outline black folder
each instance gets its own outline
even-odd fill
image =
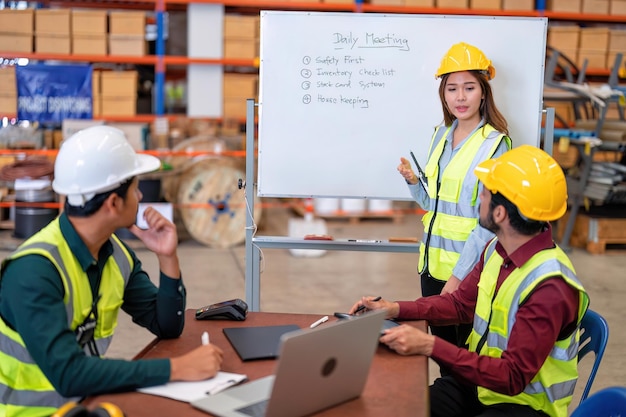
[[[283,334],[292,331],[301,329],[296,325],[279,325],[277,326],[264,326],[246,327],[224,328],[223,331],[242,361],[261,359],[272,359],[278,357],[280,346],[280,339]]]

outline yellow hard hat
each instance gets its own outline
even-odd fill
[[[439,68],[436,74],[436,79],[445,74],[462,71],[476,70],[485,71],[489,80],[495,78],[495,69],[492,65],[492,63],[481,50],[476,47],[463,42],[461,42],[452,46],[443,57]]]
[[[539,148],[529,145],[522,145],[505,153],[497,158],[486,160],[476,166],[474,173],[487,189],[494,193],[498,192],[514,204],[522,215],[528,219],[539,221],[551,221],[559,219],[565,213],[567,206],[567,189],[565,176],[560,166],[549,154]]]

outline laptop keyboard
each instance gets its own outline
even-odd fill
[[[267,408],[268,403],[269,399],[267,399],[249,405],[238,409],[235,411],[254,417],[263,417]]]

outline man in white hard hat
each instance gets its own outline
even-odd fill
[[[130,315],[134,321],[161,338],[174,338],[180,335],[184,326],[185,294],[177,253],[178,240],[175,226],[152,207],[146,208],[144,216],[149,229],[143,230],[134,225],[141,196],[137,175],[157,170],[161,164],[156,157],[136,153],[120,130],[106,126],[96,126],[79,131],[63,143],[55,162],[54,191],[66,197],[64,212],[47,226],[25,242],[3,262],[0,277],[0,370],[0,416],[48,416],[66,402],[94,394],[129,390],[179,380],[201,380],[214,376],[221,366],[222,350],[210,344],[199,347],[182,356],[169,359],[128,361],[101,358],[112,340],[120,308]],[[133,251],[113,234],[119,228],[129,228],[158,258],[160,269],[160,283],[158,287],[153,284]]]

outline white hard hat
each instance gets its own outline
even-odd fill
[[[79,131],[63,142],[55,160],[53,188],[56,193],[67,196],[68,203],[73,206],[82,206],[97,194],[115,189],[128,179],[137,175],[157,170],[160,166],[160,160],[153,156],[136,153],[127,140],[122,130],[109,126],[94,126]]]

